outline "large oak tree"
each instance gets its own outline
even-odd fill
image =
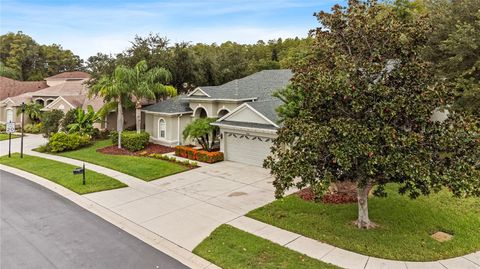
[[[431,116],[433,111],[448,107],[452,99],[447,88],[433,76],[433,66],[422,58],[421,52],[426,44],[431,27],[425,17],[403,18],[392,6],[371,1],[359,1],[351,0],[346,8],[335,4],[331,13],[321,12],[316,15],[322,27],[312,32],[315,40],[310,53],[295,68],[291,86],[277,94],[286,102],[279,110],[283,125],[279,130],[270,157],[264,162],[275,177],[276,196],[281,197],[287,189],[295,186],[299,188],[310,186],[320,197],[332,182],[351,180],[357,183],[358,213],[356,224],[360,229],[375,226],[368,216],[368,196],[372,189],[376,195],[385,196],[384,185],[392,181],[401,185],[400,192],[414,198],[448,187],[454,196],[480,195],[480,129],[477,121],[459,113],[451,113],[446,121],[433,121]]]

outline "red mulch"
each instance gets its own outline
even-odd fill
[[[149,143],[145,149],[139,151],[133,152],[123,148],[119,149],[117,145],[114,145],[99,149],[96,151],[104,154],[117,155],[143,156],[147,156],[154,153],[157,154],[163,154],[173,152],[175,151],[175,149],[170,147],[160,145],[151,143]]]
[[[322,198],[321,202],[328,204],[338,204],[355,203],[357,202],[357,198],[355,193],[326,193]],[[308,201],[314,201],[315,199],[315,195],[311,188],[306,188],[301,190],[296,194],[302,199]]]

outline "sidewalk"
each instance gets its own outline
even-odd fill
[[[232,225],[237,228],[268,240],[324,262],[332,264],[343,268],[354,269],[480,269],[480,251],[460,257],[431,262],[406,262],[389,260],[366,256],[332,246],[276,227],[244,216],[242,216],[226,224]]]

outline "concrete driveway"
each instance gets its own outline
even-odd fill
[[[121,189],[88,194],[84,196],[101,205],[190,251],[212,232],[218,226],[241,216],[250,211],[274,200],[274,189],[272,185],[273,180],[268,171],[263,168],[227,161],[216,164],[205,166],[175,175],[149,182],[150,190],[141,190],[128,187]]]
[[[12,174],[1,171],[0,188],[1,205],[0,246],[0,268],[125,268],[163,268],[186,269],[184,265],[102,219],[55,193],[41,186]]]

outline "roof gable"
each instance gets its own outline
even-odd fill
[[[221,121],[230,122],[241,122],[258,124],[271,125],[277,127],[279,127],[264,115],[259,112],[247,103],[244,103],[238,107],[230,113],[219,119],[217,122],[223,122]]]
[[[197,87],[194,91],[187,95],[187,96],[192,97],[212,97],[209,95],[199,87]]]

